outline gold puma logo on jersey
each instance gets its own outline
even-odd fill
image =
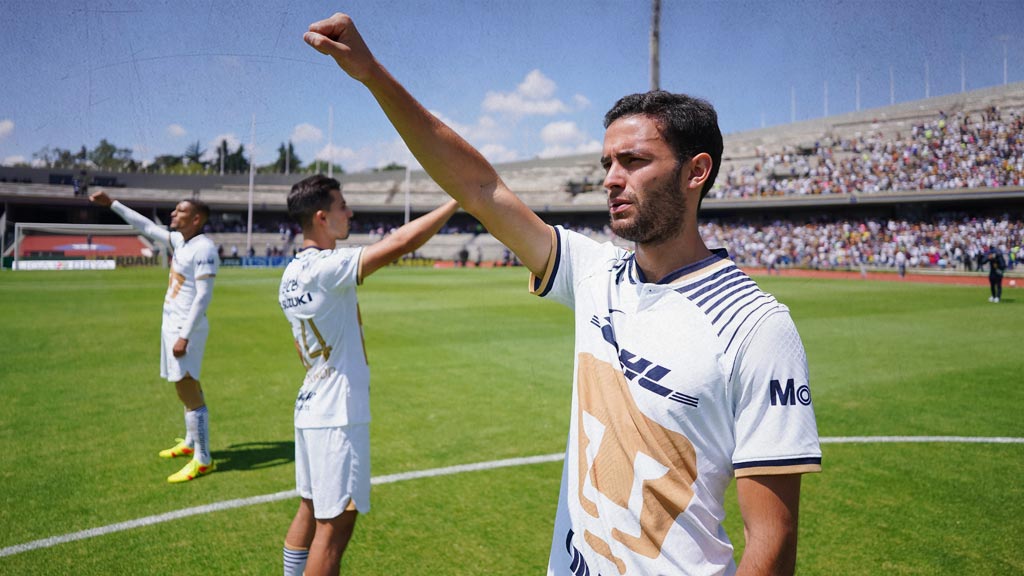
[[[689,440],[681,434],[665,428],[642,413],[630,393],[626,378],[619,368],[585,353],[580,355],[578,366],[578,493],[581,509],[594,518],[600,518],[600,510],[622,509],[622,514],[604,521],[617,523],[610,533],[613,539],[635,553],[651,558],[660,556],[662,543],[677,517],[688,505],[693,496],[693,483],[697,476],[695,450]],[[612,543],[585,529],[583,537],[593,550],[615,563],[621,575],[625,573],[626,564],[614,554]]]
[[[185,277],[184,275],[173,270],[172,268],[169,275],[169,288],[171,291],[171,299],[176,298],[185,281]]]

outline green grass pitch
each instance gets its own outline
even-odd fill
[[[212,328],[202,378],[211,416],[211,440],[219,472],[179,486],[163,480],[182,463],[156,458],[182,431],[182,411],[171,386],[157,378],[158,334],[166,272],[155,268],[108,272],[0,273],[0,455],[0,548],[207,504],[291,490],[293,485],[291,408],[303,374],[276,299],[280,270],[221,270],[209,314]],[[375,476],[502,459],[558,453],[564,449],[571,387],[572,329],[569,310],[529,295],[523,269],[439,270],[386,268],[367,280],[359,294],[372,376],[372,444]],[[1024,301],[1011,290],[1001,305],[989,304],[985,288],[874,282],[757,277],[758,282],[790,307],[807,349],[821,436],[971,436],[1024,437],[1024,348]],[[801,507],[799,574],[1024,574],[1019,541],[1024,531],[1024,444],[891,443],[887,444],[823,444],[823,473],[804,477]],[[373,512],[360,518],[343,567],[347,574],[541,575],[546,565],[561,467],[560,461],[377,485],[372,491]],[[205,514],[1,557],[0,574],[169,574],[184,568],[193,573],[280,574],[282,539],[298,501],[289,499]],[[730,492],[726,527],[740,552],[744,536],[734,494]]]

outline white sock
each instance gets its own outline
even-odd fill
[[[283,572],[284,576],[302,576],[307,561],[309,550],[296,550],[285,546],[283,549]]]
[[[187,408],[183,408],[184,414],[185,423],[186,431],[184,442],[190,448],[194,447],[195,442],[194,437],[190,428],[188,424],[188,412],[189,412]]]
[[[186,412],[185,416],[188,433],[194,440],[194,446],[195,452],[193,458],[201,463],[205,465],[211,463],[211,458],[209,450],[208,427],[208,411],[205,405],[196,410]]]

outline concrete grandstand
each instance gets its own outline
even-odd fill
[[[977,117],[993,109],[1010,113],[1024,113],[1024,82],[740,133],[725,135],[725,152],[717,186],[702,205],[703,216],[719,226],[733,222],[746,227],[781,221],[797,224],[831,219],[860,222],[889,220],[933,222],[937,219],[986,218],[1018,222],[1024,213],[1024,187],[1018,177],[1013,185],[917,189],[851,189],[825,194],[788,193],[764,194],[730,193],[730,176],[766,169],[766,158],[785,156],[788,164],[771,162],[773,182],[804,176],[790,165],[801,164],[817,170],[822,146],[834,147],[840,157],[855,156],[860,152],[841,149],[842,143],[871,138],[891,147],[917,127],[942,118]],[[570,225],[598,237],[611,238],[606,229],[607,211],[602,185],[603,172],[596,154],[503,163],[496,167],[504,182],[549,223]],[[244,230],[249,202],[248,174],[190,176],[146,173],[89,173],[93,182],[102,181],[114,196],[146,214],[165,220],[174,203],[183,198],[201,198],[215,211],[211,227],[214,240],[230,253],[235,245],[243,256],[250,238]],[[116,217],[92,207],[71,183],[81,168],[0,167],[0,197],[8,222],[116,223]],[[339,175],[347,201],[356,213],[350,243],[370,242],[402,222],[406,206],[405,174],[402,170]],[[304,175],[258,174],[252,194],[254,230],[252,249],[258,256],[271,249],[287,252],[298,242],[284,212],[288,187]],[[501,261],[506,251],[467,214],[457,214],[444,234],[438,236],[419,252],[424,257],[453,260],[465,249],[470,260]],[[446,200],[444,192],[421,172],[412,171],[408,193],[411,214],[422,214]],[[1012,233],[1006,242],[1020,244]]]

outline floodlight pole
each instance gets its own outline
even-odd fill
[[[327,150],[328,156],[328,177],[333,179],[333,106],[329,106],[328,142],[328,146]]]
[[[4,211],[2,215],[0,215],[0,272],[3,272],[3,259],[6,247],[5,244],[6,235],[7,205],[5,201],[4,206]]]
[[[410,197],[411,193],[411,167],[407,164],[405,169],[404,190],[405,199],[404,212],[404,221],[407,225],[410,220],[410,213],[411,209],[410,205],[411,201]]]
[[[651,90],[660,90],[660,7],[661,5],[660,0],[652,0],[652,20],[650,40],[650,62]]]
[[[250,149],[249,155],[250,157],[249,181],[248,202],[247,237],[246,254],[248,254],[252,248],[253,207],[254,195],[254,187],[255,165],[254,153],[255,141],[255,113],[252,116],[251,128]]]

